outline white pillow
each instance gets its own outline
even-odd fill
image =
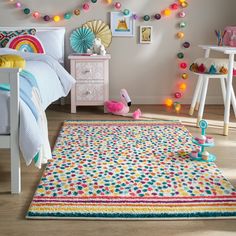
[[[64,45],[65,29],[63,28],[60,28],[52,30],[50,29],[43,29],[39,31],[37,28],[36,35],[40,40],[42,43],[44,47],[45,51],[46,54],[52,56],[53,58],[61,63],[64,63]]]

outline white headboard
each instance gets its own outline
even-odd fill
[[[27,27],[22,26],[20,27],[0,27],[0,31],[12,31],[24,29],[29,29],[33,28],[36,29],[36,35],[40,40],[45,48],[46,54],[50,55],[60,62],[60,63],[64,64],[64,57],[65,53],[64,52],[65,28],[63,27],[36,27],[32,26],[32,27],[27,26]]]

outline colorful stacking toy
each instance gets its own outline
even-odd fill
[[[213,137],[209,136],[207,136],[205,131],[208,126],[208,125],[207,121],[203,120],[202,119],[199,123],[200,128],[202,129],[201,134],[201,136],[193,138],[193,143],[198,146],[199,146],[199,149],[195,150],[192,151],[190,155],[192,161],[193,160],[194,160],[206,162],[212,162],[216,160],[216,156],[207,152],[205,149],[206,148],[213,147],[214,145],[214,141]]]

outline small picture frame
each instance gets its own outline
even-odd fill
[[[140,26],[140,43],[143,44],[148,44],[152,43],[152,26]]]
[[[110,27],[112,32],[112,36],[117,37],[134,37],[135,35],[135,20],[134,20],[132,15],[128,15],[128,16],[125,15],[121,12],[111,12],[110,17]]]

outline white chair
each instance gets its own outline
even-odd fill
[[[195,110],[198,110],[197,123],[197,127],[199,123],[199,122],[203,117],[203,115],[205,104],[207,92],[209,81],[209,79],[213,79],[215,80],[219,79],[221,84],[221,88],[224,102],[225,105],[226,99],[226,83],[227,75],[221,75],[207,74],[195,73],[198,77],[198,79],[196,87],[194,93],[189,113],[191,116],[193,115]],[[236,116],[236,101],[235,94],[232,86],[231,89],[231,101],[233,108],[235,116]]]
[[[227,99],[226,89],[227,79],[228,75],[226,74],[221,75],[217,74],[218,75],[211,74],[195,73],[198,77],[198,79],[196,87],[194,93],[189,113],[192,117],[194,110],[198,110],[197,125],[198,127],[199,125],[199,121],[202,119],[203,115],[206,97],[208,87],[209,79],[212,78],[216,79],[219,78],[221,83],[222,95],[223,95],[224,105],[226,105],[226,97]],[[232,85],[230,90],[231,92],[231,102],[233,106],[235,117],[236,115],[236,103],[235,94]],[[203,47],[201,48],[205,49],[205,53],[204,57],[207,61],[209,59],[211,47]],[[224,134],[228,133],[229,132],[224,132]],[[226,64],[228,63],[227,61]]]

